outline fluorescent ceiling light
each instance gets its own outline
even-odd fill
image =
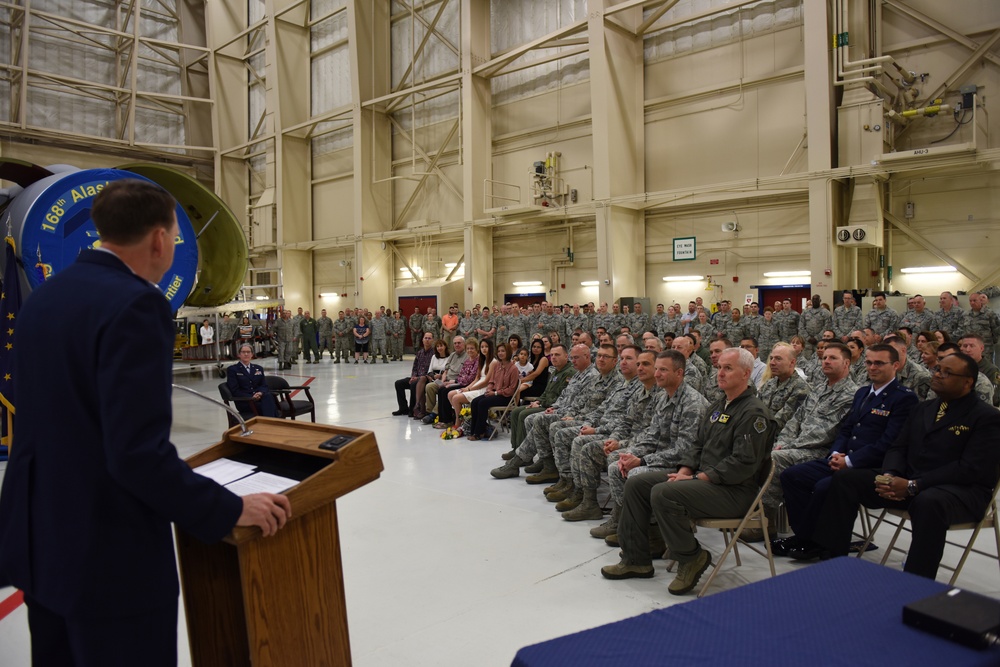
[[[541,286],[543,281],[515,281],[512,285],[520,287],[529,286]]]
[[[264,296],[256,296],[255,299],[261,301],[266,300],[270,297]]]
[[[956,272],[956,268],[949,265],[944,266],[910,267],[900,269],[900,272],[906,274],[927,274],[950,273]]]
[[[338,298],[339,295],[336,293],[331,293],[327,292],[325,293],[320,293],[319,297],[326,299],[331,299]]]
[[[689,282],[700,281],[704,279],[704,276],[700,275],[688,275],[686,276],[665,276],[661,279],[666,282]]]
[[[580,282],[581,286],[588,287],[597,286],[599,285],[599,281],[595,280],[591,280],[593,281],[584,281]]]
[[[451,269],[457,267],[455,266],[460,266],[463,270],[465,266],[465,262],[462,262],[461,265],[457,265],[456,263],[452,262],[444,264],[445,268]]]
[[[782,271],[764,272],[763,277],[774,278],[797,277],[807,277],[811,276],[811,271],[807,270],[802,270],[798,271]]]

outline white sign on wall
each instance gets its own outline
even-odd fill
[[[673,238],[673,261],[687,261],[696,259],[696,237]]]

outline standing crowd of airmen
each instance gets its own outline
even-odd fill
[[[606,578],[653,577],[653,558],[668,557],[678,563],[677,576],[667,589],[678,596],[692,590],[712,559],[693,534],[692,520],[705,517],[740,518],[749,509],[770,461],[776,473],[763,502],[775,554],[805,560],[847,554],[858,504],[909,509],[915,534],[904,569],[928,577],[935,577],[948,524],[981,519],[995,487],[1000,457],[999,373],[991,358],[1000,338],[1000,322],[982,293],[970,295],[970,310],[964,313],[951,293],[940,294],[940,311],[929,311],[922,296],[912,297],[902,317],[886,305],[884,293],[875,294],[873,310],[863,314],[849,291],[833,312],[816,295],[802,314],[785,301],[761,311],[755,302],[741,312],[723,301],[712,314],[696,299],[683,307],[658,305],[650,317],[637,303],[632,313],[615,305],[559,307],[546,303],[522,310],[516,303],[459,313],[452,305],[444,332],[434,311],[413,313],[407,322],[413,331],[432,333],[435,340],[457,335],[506,342],[513,334],[526,343],[539,335],[547,339],[552,375],[558,377],[537,400],[511,411],[511,448],[490,475],[499,479],[517,478],[524,470],[528,484],[548,484],[542,492],[566,521],[604,521],[589,534],[621,549],[621,562],[601,568]],[[605,472],[610,486],[610,517],[598,505],[597,490]],[[794,534],[779,538],[773,532],[783,503]],[[744,533],[752,541],[766,536]]]

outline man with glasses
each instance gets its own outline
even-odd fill
[[[942,358],[932,380],[932,388],[938,397],[916,406],[880,466],[857,467],[835,474],[816,526],[814,538],[824,555],[839,556],[847,554],[859,503],[872,508],[905,509],[910,515],[912,539],[903,570],[934,580],[942,556],[948,527],[953,524],[979,521],[983,516],[997,482],[1000,462],[1000,412],[977,398],[972,390],[979,370],[974,359],[960,352]]]
[[[980,399],[988,404],[992,402],[992,397],[994,389],[992,384],[986,375],[980,370],[975,383],[973,391]],[[949,342],[940,345],[937,351],[937,357],[938,365],[945,358],[961,351],[959,344]],[[938,398],[932,386],[927,395],[927,400],[932,400]]]
[[[815,538],[818,533],[816,522],[833,479],[838,472],[850,469],[876,469],[881,466],[885,453],[904,427],[918,401],[914,392],[901,384],[895,377],[900,365],[898,352],[890,345],[878,344],[866,349],[865,363],[872,383],[857,390],[850,409],[840,423],[839,431],[825,460],[811,461],[789,467],[780,476],[789,522],[795,534],[792,538],[773,541],[772,547],[777,555],[787,555],[799,560],[808,560],[822,556],[822,548]]]

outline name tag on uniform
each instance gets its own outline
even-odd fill
[[[871,409],[871,414],[884,417],[888,417],[890,414],[890,410],[876,409]]]
[[[718,421],[723,424],[727,423],[730,420],[731,416],[727,414],[722,414],[721,416],[720,414]]]

